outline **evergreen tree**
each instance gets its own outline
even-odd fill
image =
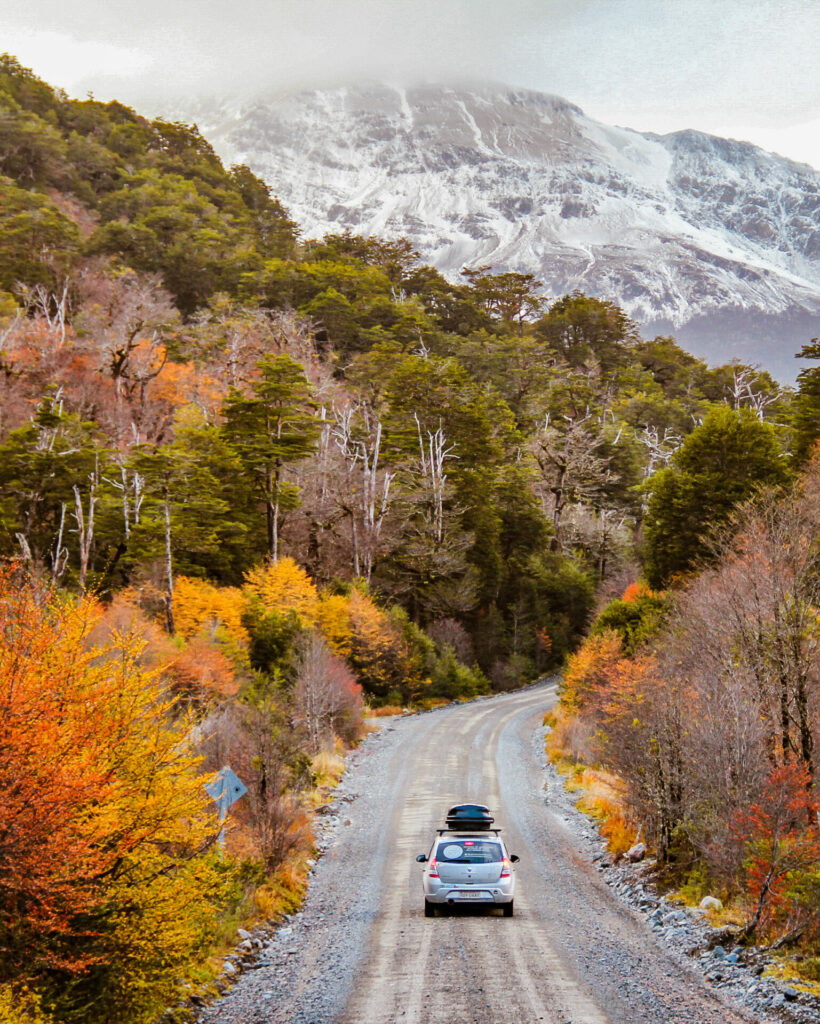
[[[736,504],[750,497],[758,487],[783,485],[788,477],[787,463],[775,428],[761,421],[749,410],[734,411],[725,405],[713,409],[672,458],[670,466],[655,474],[649,481],[650,496],[645,521],[645,568],[649,584],[658,589],[677,574],[685,572],[709,554],[708,534],[727,521]]]
[[[797,376],[798,391],[794,399],[792,428],[793,442],[793,455],[796,465],[802,465],[808,461],[820,436],[820,365],[803,368]],[[820,339],[815,338],[798,353],[796,357],[820,361]]]
[[[262,360],[257,365],[261,376],[252,384],[249,397],[236,389],[232,389],[224,407],[224,433],[237,453],[244,473],[252,483],[265,509],[269,557],[275,561],[279,556],[279,532],[282,512],[295,508],[298,502],[298,488],[283,479],[283,470],[287,465],[308,457],[314,452],[321,425],[314,412],[313,391],[301,365],[287,355]]]
[[[81,588],[85,583],[93,539],[93,511],[98,499],[106,454],[96,434],[95,425],[63,410],[62,402],[57,395],[49,395],[40,405],[34,417],[28,424],[12,432],[0,450],[0,546],[6,554],[15,553],[37,565],[47,567],[54,581],[60,580],[68,569],[81,571]]]
[[[141,446],[131,459],[131,468],[142,478],[142,498],[137,519],[132,528],[129,549],[132,560],[156,560],[161,564],[168,631],[174,633],[173,609],[174,581],[179,570],[186,573],[201,571],[200,566],[224,552],[225,548],[243,537],[247,527],[237,517],[237,508],[226,500],[232,474],[237,471],[237,463],[226,450],[218,431],[200,423],[177,423],[176,437],[165,446]]]

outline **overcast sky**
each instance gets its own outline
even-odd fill
[[[820,0],[138,0],[0,0],[0,46],[48,81],[82,97],[90,90],[100,99],[119,98],[150,114],[182,97],[234,95],[340,83],[358,78],[385,78],[393,82],[490,80],[557,93],[604,122],[663,132],[689,127],[750,141],[820,168]]]

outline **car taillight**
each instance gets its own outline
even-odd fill
[[[503,858],[500,878],[506,878],[510,877],[511,873],[510,871],[511,867],[510,862],[507,858]]]
[[[432,858],[429,863],[429,877],[438,878],[439,876],[437,869],[436,859]]]

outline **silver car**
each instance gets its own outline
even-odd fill
[[[434,917],[437,906],[444,908],[458,904],[502,906],[504,916],[513,917],[515,873],[513,866],[520,859],[515,855],[509,855],[497,830],[471,833],[451,830],[439,830],[428,855],[418,855],[417,862],[425,864],[422,883],[424,895],[425,916]]]

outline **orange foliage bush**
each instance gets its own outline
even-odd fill
[[[619,635],[613,631],[606,631],[598,635],[590,636],[576,653],[570,656],[563,679],[562,704],[571,711],[576,712],[596,702],[609,684],[611,671],[622,656],[622,645]]]
[[[214,377],[206,373],[194,364],[190,363],[182,364],[169,362],[164,365],[153,384],[153,396],[155,400],[163,402],[172,408],[188,405],[194,405],[208,416],[210,422],[214,421],[227,392],[225,386]]]
[[[195,637],[186,648],[166,669],[173,687],[176,691],[198,700],[214,697],[225,698],[233,696],[240,690],[232,662],[228,658],[218,647],[203,637]]]
[[[820,831],[817,820],[819,803],[806,766],[794,763],[777,766],[770,772],[760,800],[736,815],[733,830],[738,841],[744,845],[747,853],[745,868],[747,885],[753,900],[753,913],[744,931],[747,936],[793,918],[796,908],[800,875],[808,870],[816,872],[820,864]],[[815,905],[813,914],[819,914]]]
[[[643,597],[648,597],[654,595],[652,590],[644,581],[636,581],[626,587],[622,595],[621,600],[626,603],[633,603]]]

